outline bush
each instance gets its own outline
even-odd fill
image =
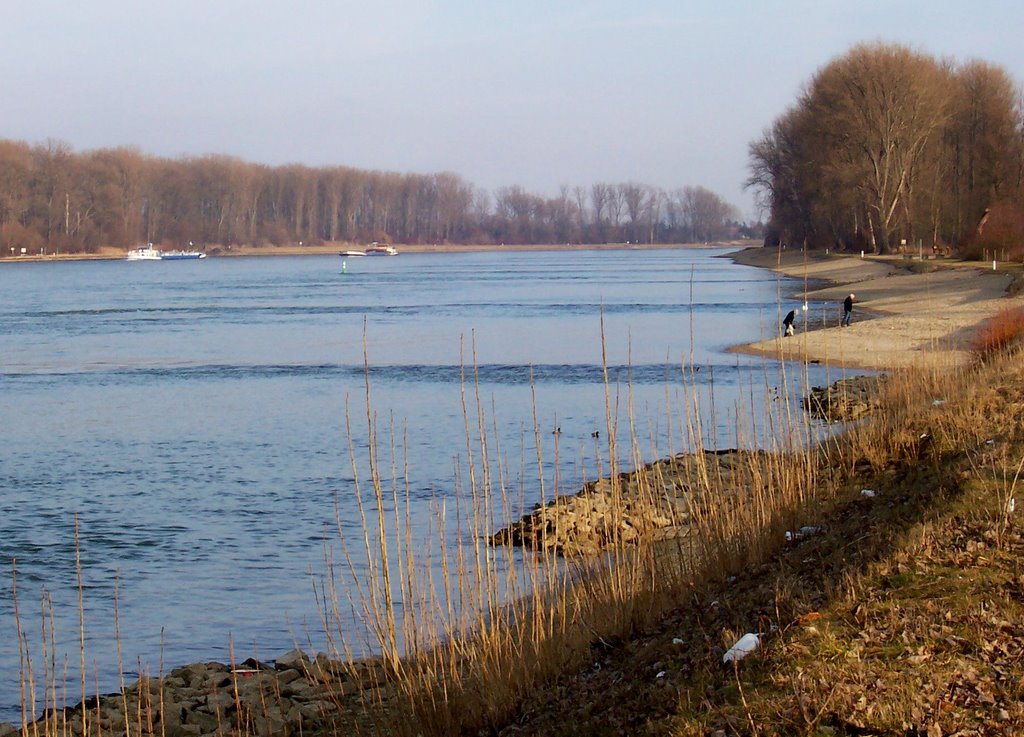
[[[1002,352],[1020,342],[1021,338],[1024,334],[1024,307],[1013,307],[1004,309],[986,320],[981,324],[971,343],[971,351],[975,358],[976,362],[982,362],[991,357]]]
[[[12,256],[20,254],[22,247],[26,248],[27,253],[36,254],[46,245],[45,240],[37,230],[26,227],[15,221],[0,224],[0,256]]]
[[[1024,256],[1024,207],[1016,203],[1003,201],[995,204],[988,210],[977,231],[963,249],[962,254],[967,259],[985,259],[989,257],[995,258],[997,253],[1000,259],[1017,260]]]

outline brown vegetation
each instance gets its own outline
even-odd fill
[[[1024,438],[1017,419],[1024,402],[1024,381],[1019,352],[965,374],[907,374],[893,378],[876,415],[838,439],[829,451],[831,468],[814,508],[805,513],[806,534],[781,537],[771,554],[696,587],[654,624],[620,639],[593,641],[590,661],[524,703],[518,714],[495,732],[505,735],[581,735],[636,734],[682,737],[741,735],[880,735],[1019,734],[1024,727],[1021,682],[1024,671],[1024,610],[1020,597],[1024,546],[1015,499],[1021,479]],[[723,653],[746,632],[761,633],[759,650],[734,665],[723,664]]]
[[[556,198],[539,197],[518,187],[499,188],[492,196],[451,173],[421,175],[359,170],[347,167],[263,166],[220,155],[171,160],[148,156],[130,147],[75,153],[66,144],[50,141],[36,146],[0,139],[0,257],[78,252],[93,253],[104,246],[126,247],[148,242],[182,247],[191,243],[209,250],[217,246],[310,246],[321,242],[480,243],[512,243],[697,242],[737,235],[736,209],[702,187],[687,187],[672,191],[632,183],[563,188]]]
[[[1024,208],[1019,201],[1000,201],[985,211],[974,235],[968,241],[962,250],[964,257],[979,260],[1019,261],[1024,260]]]
[[[766,452],[737,454],[725,473],[718,454],[695,453],[682,464],[649,464],[627,478],[636,489],[657,499],[671,469],[673,487],[685,488],[686,516],[671,539],[616,535],[604,556],[537,554],[519,568],[509,550],[490,548],[481,533],[508,514],[492,508],[488,488],[504,484],[502,467],[494,464],[480,401],[467,399],[467,452],[471,458],[462,516],[468,526],[440,581],[425,580],[416,559],[433,554],[411,544],[400,501],[405,482],[374,452],[363,519],[364,539],[348,541],[371,555],[371,577],[347,586],[340,576],[324,594],[324,618],[342,656],[349,649],[334,612],[352,607],[363,614],[384,656],[378,668],[389,687],[339,692],[328,720],[336,732],[358,728],[373,734],[664,734],[833,734],[914,733],[961,728],[1010,730],[1024,726],[1019,689],[1024,636],[1014,624],[1024,616],[1017,593],[1024,550],[1013,513],[1024,442],[1017,420],[1024,403],[1024,381],[1018,353],[962,371],[899,371],[876,391],[873,414],[824,444],[799,449],[800,411],[774,404],[770,422],[776,433]],[[261,735],[259,715],[229,679],[218,728]],[[722,666],[723,652],[745,632],[761,633],[761,649],[733,667]],[[154,684],[151,711],[138,718],[142,734],[178,733],[155,712],[171,685]],[[318,721],[303,715],[300,693],[289,687],[291,700],[274,707],[297,718],[302,733],[316,733]],[[622,476],[613,468],[604,489],[612,507],[629,503]],[[83,711],[67,723],[93,719]],[[708,418],[688,418],[692,430]],[[97,734],[120,733],[102,724]],[[322,698],[315,719],[326,718]]]
[[[985,361],[1019,344],[1024,336],[1024,307],[1018,306],[1004,309],[986,320],[980,325],[972,341],[972,352],[976,361]]]
[[[1000,204],[1001,221],[1020,219],[1019,201],[1024,190],[1024,144],[1021,111],[1015,85],[1003,69],[977,60],[958,66],[898,45],[860,45],[818,70],[797,102],[750,148],[751,176],[747,183],[762,194],[771,211],[769,231],[771,241],[813,247],[889,253],[921,243],[927,248],[965,247],[978,238],[979,225],[986,210]],[[1019,243],[1000,241],[998,246],[1020,256]],[[1004,232],[995,222],[986,238],[994,239]]]

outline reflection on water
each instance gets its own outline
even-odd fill
[[[0,720],[17,719],[19,657],[11,596],[15,560],[23,630],[34,645],[40,632],[38,602],[45,593],[53,598],[58,645],[77,663],[76,516],[85,595],[87,652],[106,690],[117,687],[113,603],[117,594],[123,654],[129,671],[228,657],[227,648],[271,658],[294,645],[324,640],[312,588],[325,573],[325,556],[335,556],[338,532],[359,533],[350,445],[359,468],[365,468],[367,382],[382,439],[395,432],[399,470],[408,464],[413,529],[430,549],[435,507],[455,492],[466,450],[461,383],[475,383],[520,506],[537,501],[536,469],[534,437],[540,437],[546,473],[568,493],[596,472],[603,448],[591,434],[606,431],[603,347],[614,415],[625,441],[629,385],[646,457],[679,451],[695,392],[709,445],[735,445],[736,418],[750,415],[751,395],[783,384],[777,366],[724,353],[727,346],[775,334],[779,315],[790,309],[776,276],[713,257],[715,252],[681,250],[415,255],[350,262],[343,274],[337,257],[210,259],[200,262],[11,264],[0,267],[0,643]],[[390,466],[390,440],[384,440],[383,462]],[[708,417],[712,390],[719,417]]]

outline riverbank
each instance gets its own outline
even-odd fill
[[[707,243],[677,243],[671,244],[649,243],[550,244],[396,244],[399,254],[432,253],[467,253],[515,251],[654,250],[737,247],[742,248],[756,245],[755,241],[742,240]],[[200,249],[212,257],[249,257],[312,256],[337,255],[344,250],[365,250],[365,245],[339,242],[310,245],[291,244],[279,246],[270,245],[262,246],[245,245],[213,246]],[[126,249],[111,247],[101,247],[96,253],[50,253],[15,255],[0,255],[0,263],[52,262],[86,260],[122,260],[126,258]]]
[[[827,534],[810,534],[787,548],[788,557],[768,561],[753,559],[749,572],[678,598],[678,608],[667,621],[655,627],[660,637],[651,637],[648,625],[626,626],[627,634],[583,633],[593,643],[578,671],[568,667],[556,686],[528,694],[522,701],[523,713],[503,729],[496,727],[490,733],[515,734],[527,733],[552,734],[573,724],[582,733],[639,732],[643,724],[707,699],[726,703],[736,691],[731,672],[719,672],[721,651],[745,631],[770,631],[773,624],[786,633],[805,615],[820,613],[821,601],[834,593],[829,576],[845,581],[851,541],[859,543],[879,525],[891,522],[892,509],[908,514],[919,514],[919,497],[899,485],[919,466],[930,472],[951,448],[944,432],[936,449],[923,442],[895,445],[893,457],[872,457],[849,484],[839,516],[811,516],[797,522]],[[298,705],[298,684],[304,668],[287,667],[287,658],[280,658],[269,669],[252,662],[236,667],[211,667],[197,675],[191,666],[172,675],[189,681],[190,693],[178,693],[176,682],[142,684],[139,693],[148,694],[128,707],[133,714],[149,709],[146,719],[155,718],[155,733],[195,735],[207,725],[218,730],[236,722],[239,733],[252,734],[276,733],[278,714],[268,713],[269,695],[291,699],[284,708],[289,728],[313,734],[322,728],[313,717],[340,707],[356,709],[363,695],[372,702],[385,699],[388,709],[404,705],[397,688],[367,689],[347,675],[336,678],[334,688],[354,697],[351,702],[329,695],[315,704]],[[929,401],[927,423],[910,424],[911,439],[944,426],[940,406]],[[547,699],[557,699],[550,727],[540,726]],[[822,541],[827,539],[831,554],[827,568],[820,565]],[[584,679],[582,693],[565,684],[580,673]],[[776,477],[755,480],[774,493]],[[860,494],[861,489],[879,490],[879,502]],[[971,433],[988,433],[990,428],[978,423],[969,425]],[[701,477],[718,479],[723,473],[712,466]],[[991,433],[1012,437],[1018,432],[1011,426]],[[88,713],[99,713],[99,700],[88,700]],[[718,722],[713,725],[734,731],[737,722]],[[956,392],[932,393],[932,397],[960,397]],[[643,609],[646,601],[628,602],[630,608]],[[336,661],[326,661],[330,671],[343,667]],[[794,578],[771,579],[779,570]],[[845,601],[837,617],[853,609]],[[796,682],[792,693],[799,693],[807,684]],[[594,620],[581,616],[582,624],[589,629]],[[500,661],[503,668],[512,668],[512,658]],[[807,598],[793,603],[794,591]],[[713,690],[702,695],[700,686],[706,684]],[[297,713],[301,716],[297,726],[289,720]],[[890,641],[899,641],[899,631],[891,633]],[[955,478],[957,468],[951,466],[949,478]],[[960,443],[966,430],[954,434]],[[452,700],[458,702],[460,695],[452,690]],[[1006,417],[1015,418],[1015,411],[1006,411]],[[974,445],[985,443],[979,434]],[[169,723],[171,714],[181,723]]]
[[[1024,304],[1021,298],[1006,296],[1021,268],[992,270],[981,265],[949,261],[913,261],[897,257],[855,257],[752,248],[729,255],[738,263],[771,269],[781,275],[803,280],[807,287],[787,296],[809,302],[825,302],[830,306],[824,324],[810,325],[797,321],[795,336],[770,338],[734,347],[732,351],[784,360],[815,361],[844,367],[882,370],[915,366],[937,368],[963,366],[969,359],[969,343],[981,322],[1005,308]],[[852,325],[841,328],[842,300],[850,293],[856,294]]]
[[[1024,541],[1015,502],[1023,443],[1017,423],[1024,396],[1024,371],[1020,351],[969,373],[920,374],[927,386],[911,404],[884,407],[877,419],[859,424],[850,438],[855,449],[866,432],[899,436],[887,453],[869,459],[854,451],[851,475],[838,475],[833,506],[806,520],[807,534],[787,536],[770,556],[749,561],[741,570],[693,590],[654,624],[594,650],[591,663],[557,680],[492,733],[502,735],[558,737],[572,735],[637,734],[694,737],[821,735],[1006,735],[1024,733],[1024,709],[1020,685],[1024,679],[1024,600],[1021,596]],[[758,643],[742,661],[723,663],[725,652],[748,632]]]

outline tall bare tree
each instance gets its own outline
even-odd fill
[[[1020,160],[1020,110],[1012,104],[1012,85],[1002,71],[974,61],[959,70],[951,63],[896,45],[858,45],[817,72],[797,101],[761,138],[750,145],[750,185],[772,212],[769,227],[777,238],[811,246],[868,247],[886,253],[902,240],[960,241],[984,208],[1013,182],[1018,193],[1021,185],[1005,162]]]

